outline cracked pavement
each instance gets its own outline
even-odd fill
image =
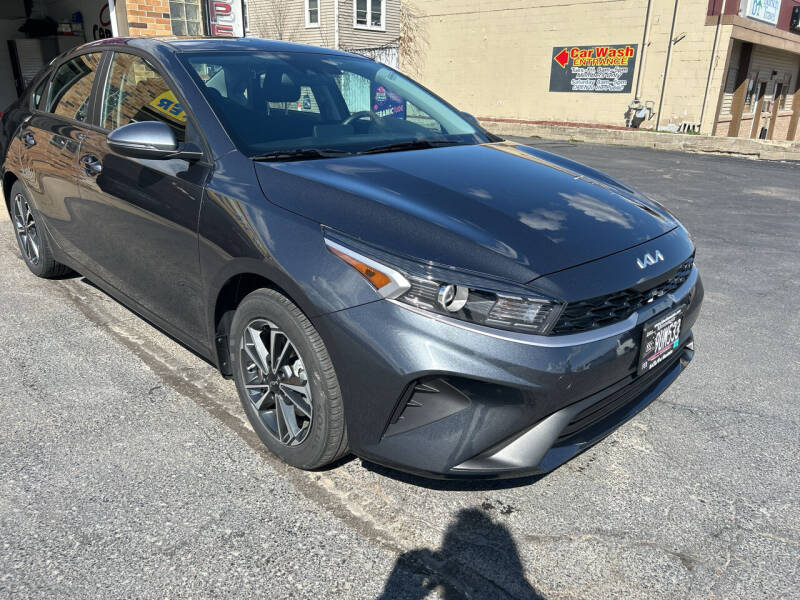
[[[640,189],[672,210],[694,234],[707,297],[695,331],[697,352],[694,363],[660,399],[602,442],[546,477],[493,483],[435,482],[398,473],[351,458],[327,470],[309,474],[284,467],[264,450],[244,418],[232,382],[223,380],[209,365],[79,277],[57,281],[38,280],[25,269],[8,223],[0,223],[1,307],[0,391],[0,597],[170,597],[443,598],[791,598],[800,591],[800,468],[793,456],[800,436],[800,344],[800,265],[796,258],[800,236],[800,167],[794,164],[535,140],[533,144],[594,166]]]

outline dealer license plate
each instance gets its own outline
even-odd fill
[[[667,360],[677,352],[679,344],[682,320],[686,306],[682,306],[672,311],[655,317],[645,324],[642,335],[640,357],[638,367],[638,376],[646,373]]]

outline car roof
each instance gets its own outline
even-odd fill
[[[251,37],[241,38],[215,38],[211,37],[197,38],[175,37],[133,38],[116,37],[99,40],[79,46],[73,52],[89,48],[95,48],[99,49],[111,45],[118,46],[122,45],[150,52],[159,50],[176,52],[207,51],[276,51],[347,55],[348,53],[326,48],[290,42],[264,39]]]

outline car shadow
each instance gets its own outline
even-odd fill
[[[460,598],[500,598],[505,597],[536,600],[545,598],[526,579],[522,562],[514,539],[506,526],[493,518],[485,511],[477,508],[461,509],[446,529],[440,549],[419,548],[400,554],[386,581],[379,600],[409,599],[414,600],[426,598],[434,590],[445,600]]]
[[[83,275],[77,274],[80,279],[80,283],[94,289],[102,294],[107,298],[118,305],[132,315],[140,319],[169,339],[177,344],[190,353],[209,365],[216,369],[218,367],[214,363],[195,349],[185,343],[167,331],[134,308],[124,303],[107,292],[106,290]]]
[[[399,471],[373,463],[361,458],[362,466],[366,469],[382,476],[415,486],[438,491],[484,491],[501,490],[521,487],[533,484],[546,477],[548,473],[507,479],[456,479],[444,480],[428,478]]]

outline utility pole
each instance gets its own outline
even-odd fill
[[[674,43],[674,34],[679,0],[675,0],[673,15],[669,38],[664,72],[662,81],[660,97],[659,101],[655,131],[659,130],[661,114],[662,114],[664,93],[666,86],[671,55],[672,47]]]

